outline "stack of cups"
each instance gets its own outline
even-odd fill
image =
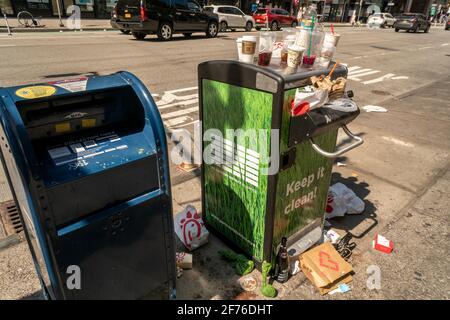
[[[256,51],[257,37],[255,36],[243,36],[240,45],[238,41],[237,40],[238,49],[239,51],[239,46],[241,46],[241,53],[239,59],[239,61],[247,63],[253,63]]]
[[[325,35],[323,44],[320,57],[319,63],[321,67],[328,68],[329,65],[336,51],[336,48],[340,38],[340,34],[326,33]]]
[[[281,52],[281,64],[287,64],[288,52],[288,48],[295,43],[296,36],[294,35],[287,35],[283,42],[283,48]]]

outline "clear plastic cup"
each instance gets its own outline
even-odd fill
[[[303,56],[303,66],[307,68],[313,67],[316,57],[320,57],[324,37],[324,33],[322,31],[314,29],[314,30],[303,28],[305,29],[298,29],[296,39],[296,44],[305,48],[305,52]]]
[[[238,60],[241,61],[242,61],[242,38],[238,38],[236,41],[238,54]]]
[[[259,43],[258,64],[259,65],[264,66],[268,66],[270,63],[275,41],[276,41],[276,33],[274,32],[261,32],[260,34]]]
[[[323,45],[326,46],[332,46],[337,47],[340,37],[340,35],[338,34],[326,33],[324,37]]]
[[[292,70],[296,70],[297,68],[300,64],[301,63],[303,54],[304,54],[305,48],[302,47],[294,44],[290,46],[289,45],[287,52],[288,56],[287,57],[287,66]]]

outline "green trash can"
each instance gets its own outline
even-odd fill
[[[322,238],[323,230],[323,220],[332,168],[333,158],[361,144],[363,140],[350,132],[345,126],[359,115],[359,110],[351,112],[342,112],[324,108],[315,109],[301,116],[291,117],[291,106],[297,88],[310,84],[310,77],[329,73],[330,69],[313,70],[284,75],[280,70],[232,61],[221,61],[202,62],[198,68],[199,79],[200,117],[203,137],[202,192],[203,215],[209,229],[260,264],[263,260],[272,261],[283,236],[288,238],[288,250],[295,255],[307,249]],[[341,126],[354,142],[342,149],[336,151],[337,132]],[[347,67],[337,65],[332,78],[347,77]]]

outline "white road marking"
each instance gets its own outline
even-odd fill
[[[448,43],[445,43],[441,44],[441,46],[445,46],[450,45]]]
[[[404,147],[408,147],[410,148],[415,146],[414,144],[400,140],[395,138],[384,136],[382,136],[382,139]]]
[[[397,77],[392,77],[392,80],[402,80],[409,79],[409,77],[405,76],[395,76]]]
[[[421,50],[433,48],[430,46],[426,46],[428,47],[421,47],[417,49],[420,50]]]
[[[368,72],[366,71],[370,71],[373,70],[368,68],[366,69],[362,69],[353,71],[349,71],[349,75],[355,75],[361,73]]]
[[[158,103],[158,107],[160,110],[170,108],[177,106],[186,106],[191,104],[198,103],[198,98],[194,98],[196,99],[184,100],[186,101],[180,101],[169,104],[161,103],[163,104]]]
[[[382,82],[391,78],[396,74],[389,73],[387,74],[375,79],[362,82],[365,85],[381,82]]]
[[[387,112],[387,109],[384,108],[379,106],[371,105],[366,105],[361,108],[367,112],[383,112],[381,113]]]
[[[351,75],[346,78],[350,80],[359,81],[357,82],[361,81],[361,79],[357,77],[360,77],[373,74],[379,73],[381,71],[376,70],[372,70],[374,71],[371,71],[355,75]]]
[[[0,47],[16,47],[16,45],[0,45]]]
[[[167,113],[163,113],[161,116],[163,120],[164,119],[175,118],[175,117],[187,114],[198,111],[199,110],[198,106],[195,106],[195,107],[184,109],[177,111]]]
[[[360,67],[358,66],[352,66],[354,67],[349,67],[348,70],[349,73],[355,70],[360,69]],[[346,65],[347,67],[347,64],[343,64]]]

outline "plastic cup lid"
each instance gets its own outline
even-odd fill
[[[305,49],[305,48],[295,44],[291,45],[287,48],[290,50],[295,51],[304,51]]]
[[[242,41],[246,41],[257,42],[257,37],[255,36],[243,36],[242,39]]]

